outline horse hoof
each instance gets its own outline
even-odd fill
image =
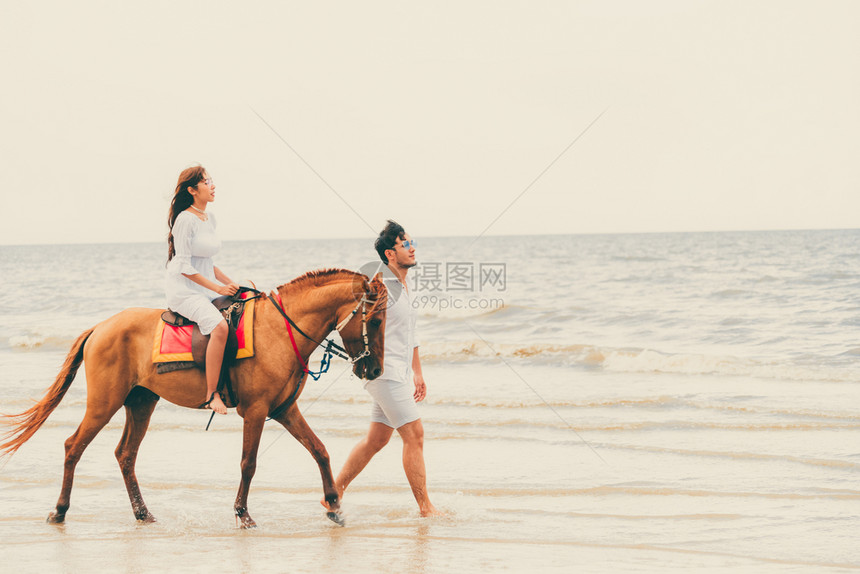
[[[157,519],[151,514],[147,513],[146,515],[139,517],[137,517],[137,521],[138,523],[147,524],[156,523]]]
[[[47,518],[46,522],[50,524],[60,524],[64,523],[65,518],[65,514],[59,514],[56,512],[52,511]]]
[[[332,511],[328,511],[326,514],[327,518],[338,525],[343,527],[346,523],[345,517],[339,512]]]
[[[237,516],[237,521],[239,521],[238,527],[241,529],[252,529],[257,528],[256,522],[245,513],[242,517]]]

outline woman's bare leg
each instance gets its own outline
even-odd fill
[[[209,401],[211,396],[212,398],[208,407],[219,414],[227,414],[227,409],[219,394],[216,392],[220,375],[224,352],[228,334],[227,322],[223,321],[211,332],[206,354],[206,370],[207,388],[205,401]]]

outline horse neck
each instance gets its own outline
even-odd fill
[[[344,308],[349,307],[350,312],[356,301],[352,286],[352,282],[335,277],[328,281],[317,283],[310,282],[295,285],[287,284],[278,289],[284,305],[291,317],[310,336],[320,340],[328,335],[340,316],[345,315]]]

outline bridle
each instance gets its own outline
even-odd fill
[[[339,333],[355,317],[360,306],[362,312],[362,335],[364,346],[363,352],[355,357],[351,357],[345,349],[330,339],[326,339],[325,352],[318,372],[312,372],[298,350],[293,333],[293,329],[297,330],[300,334],[320,347],[322,343],[304,333],[286,313],[283,307],[279,293],[275,290],[267,297],[284,318],[294,352],[306,375],[310,375],[315,381],[329,369],[332,354],[347,360],[354,365],[361,359],[370,355],[369,339],[367,333],[367,304],[372,302],[365,293],[354,309],[335,328]],[[280,416],[295,402],[302,387],[301,380],[287,399],[269,413],[269,420]]]
[[[361,299],[351,313],[346,316],[342,321],[335,326],[335,330],[340,334],[342,329],[354,318],[361,306],[362,318],[361,317],[362,325],[361,331],[364,348],[361,354],[355,357],[350,358],[353,365],[364,357],[370,356],[369,338],[367,332],[367,304],[373,302],[367,298],[367,293],[364,293]]]
[[[353,358],[346,349],[331,339],[325,339],[325,344],[307,335],[285,312],[280,295],[277,291],[273,290],[268,298],[283,317],[287,328],[294,351],[305,372],[317,379],[317,375],[322,374],[322,365],[320,374],[310,371],[305,360],[301,355],[292,332],[294,329],[307,339],[315,343],[317,347],[325,347],[325,353],[322,364],[327,368],[331,354],[349,361],[354,365],[360,360],[371,355],[367,327],[367,304],[374,302],[367,298],[367,293],[364,293],[354,309],[341,321],[334,327],[339,333],[356,315],[360,307],[362,314],[362,331],[363,351]]]

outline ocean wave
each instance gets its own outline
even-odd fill
[[[676,421],[640,421],[606,424],[579,422],[573,426],[561,421],[538,422],[530,418],[513,418],[489,423],[483,422],[480,429],[475,429],[475,420],[435,420],[434,440],[459,440],[465,437],[485,437],[490,428],[494,437],[509,440],[534,441],[535,437],[525,435],[524,429],[531,431],[557,430],[566,432],[573,428],[579,433],[614,433],[635,433],[655,431],[726,431],[744,433],[798,431],[857,431],[860,424],[852,422],[834,423],[823,422],[817,423],[740,423],[718,422]],[[559,443],[559,437],[543,439],[548,442]],[[860,464],[854,463],[845,463],[859,468]],[[506,431],[515,433],[506,437]]]
[[[428,362],[464,362],[476,360],[505,360],[522,361],[531,364],[584,368],[620,373],[645,373],[682,375],[751,376],[760,378],[797,381],[852,382],[856,380],[856,371],[831,365],[797,365],[783,361],[771,362],[726,355],[715,355],[688,353],[665,353],[657,350],[637,348],[609,348],[585,344],[564,345],[541,343],[527,345],[505,344],[490,344],[480,339],[458,342],[430,343],[422,346],[422,359]]]
[[[600,445],[605,449],[628,450],[661,454],[684,456],[731,459],[736,460],[747,460],[783,463],[787,462],[820,467],[826,467],[854,471],[860,468],[860,464],[844,460],[790,455],[740,451],[732,451],[674,448],[645,445]]]
[[[648,348],[615,348],[586,344],[562,344],[540,343],[527,344],[489,343],[482,339],[459,341],[430,342],[422,344],[422,360],[429,363],[463,363],[477,361],[512,361],[535,365],[581,368],[616,373],[643,373],[700,376],[749,376],[767,379],[822,382],[855,382],[857,378],[853,358],[860,355],[860,347],[852,348],[837,355],[827,365],[804,358],[803,364],[789,360],[767,361],[734,356],[690,353],[668,353]],[[77,336],[69,336],[26,334],[7,338],[8,345],[13,351],[34,352],[68,351]]]
[[[755,281],[758,283],[766,283],[777,282],[781,280],[781,279],[772,275],[765,275],[760,277]]]
[[[633,256],[629,255],[621,256],[617,255],[610,258],[614,261],[627,262],[643,262],[648,263],[657,262],[661,262],[666,260],[665,258],[649,256]]]
[[[9,337],[7,341],[9,347],[16,350],[22,350],[26,351],[33,350],[68,350],[74,342],[76,337],[49,336],[47,335],[32,335],[21,335]]]
[[[710,297],[721,299],[732,298],[737,298],[753,296],[755,295],[755,293],[747,290],[739,289],[734,289],[731,288],[713,292]]]
[[[822,499],[845,500],[860,500],[860,491],[846,489],[842,490],[811,489],[807,492],[793,492],[737,490],[699,489],[672,487],[664,487],[654,484],[644,484],[630,483],[628,484],[607,485],[581,488],[556,488],[502,487],[475,490],[459,487],[450,489],[472,496],[491,497],[502,497],[532,495],[567,497],[571,499],[575,497],[598,496],[602,497],[617,496],[644,496],[659,497],[682,496],[698,498],[710,497],[733,498],[753,498],[797,500],[815,500]]]

